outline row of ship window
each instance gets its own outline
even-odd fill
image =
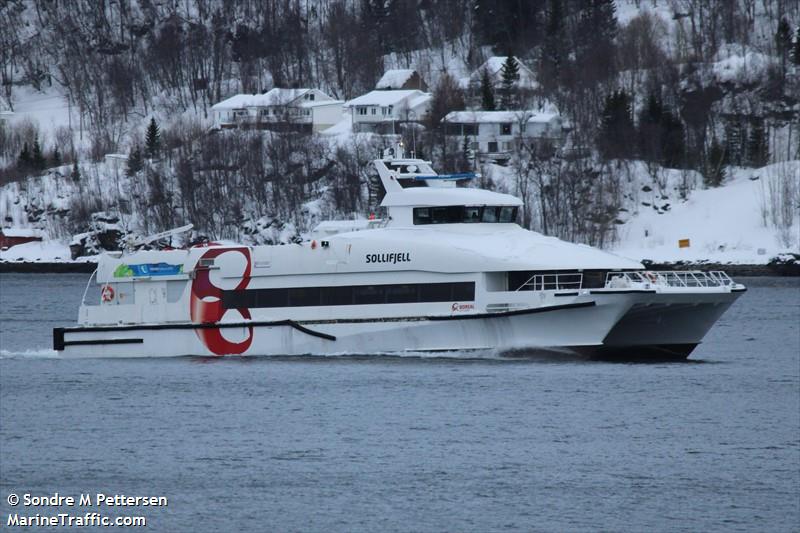
[[[514,223],[517,219],[518,208],[514,206],[442,206],[438,207],[427,207],[413,208],[413,221],[414,225],[461,223]]]
[[[411,303],[459,302],[474,301],[475,289],[475,282],[451,282],[447,283],[432,283],[307,287],[255,289],[224,291],[222,298],[223,307],[227,309],[246,308],[264,308],[382,304]]]

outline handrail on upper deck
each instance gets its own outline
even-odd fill
[[[724,287],[736,285],[734,281],[723,271],[625,271],[621,272],[609,272],[606,276],[606,287],[635,284],[643,284],[690,288],[691,287]]]
[[[534,274],[513,292],[518,292],[526,287],[531,287],[531,290],[550,290],[573,289],[582,289],[583,273],[574,272],[572,273]]]

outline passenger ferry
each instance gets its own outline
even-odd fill
[[[641,263],[584,245],[569,243],[521,228],[516,222],[522,202],[514,196],[456,185],[471,175],[437,175],[426,160],[404,157],[387,154],[374,162],[381,185],[386,216],[377,220],[325,222],[317,226],[307,242],[270,246],[218,245],[163,251],[114,252],[103,254],[80,307],[77,327],[54,329],[54,348],[66,356],[117,357],[204,355],[396,354],[447,351],[507,353],[547,350],[575,352],[596,358],[685,359],[723,313],[745,289],[721,272],[648,272]]]

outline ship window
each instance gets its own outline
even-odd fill
[[[452,298],[452,290],[449,284],[430,284],[429,286],[422,288],[422,297],[427,301],[439,302],[442,301],[450,301]]]
[[[458,223],[463,221],[463,206],[444,206],[442,207],[433,207],[431,210],[431,222],[435,224],[442,223]]]
[[[352,287],[345,286],[343,287],[322,287],[320,292],[322,297],[321,300],[322,305],[352,305],[353,295]]]
[[[415,225],[430,224],[431,222],[431,217],[430,208],[415,208],[413,211],[413,222]]]
[[[515,222],[516,218],[516,208],[509,206],[504,206],[499,209],[499,223],[511,223]]]
[[[354,299],[354,303],[355,305],[384,303],[385,297],[385,289],[381,286],[359,286],[357,287],[353,287]]]
[[[464,222],[480,222],[481,218],[481,208],[476,206],[469,206],[465,207],[465,211]]]
[[[480,222],[489,223],[514,223],[517,218],[518,207],[512,206],[443,206],[441,207],[421,207],[413,209],[413,221],[415,225]]]
[[[321,304],[321,291],[317,288],[312,288],[302,287],[300,288],[292,288],[288,289],[288,305],[292,307],[303,306],[316,306]]]
[[[451,284],[452,288],[452,292],[451,299],[457,301],[468,301],[474,300],[474,284],[462,283],[455,283]]]
[[[449,283],[400,284],[326,287],[308,287],[265,289],[233,290],[223,292],[222,301],[224,309],[241,308],[269,308],[323,306],[413,303],[449,302],[454,301],[474,301],[475,284],[471,282],[454,282]]]
[[[419,301],[418,287],[414,284],[407,285],[392,285],[386,286],[386,303],[411,303]]]

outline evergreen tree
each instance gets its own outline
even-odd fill
[[[743,122],[738,118],[733,120],[729,120],[725,125],[725,146],[723,151],[725,158],[725,164],[730,165],[741,165],[745,159],[746,141],[746,130]]]
[[[764,166],[768,163],[769,155],[767,137],[764,130],[763,122],[759,121],[751,127],[747,145],[747,163],[754,167],[760,167]]]
[[[509,53],[502,67],[503,109],[510,110],[514,108],[515,101],[514,94],[515,85],[519,79],[519,65],[517,61],[511,53]]]
[[[147,156],[150,158],[156,158],[160,152],[161,145],[160,132],[159,128],[154,118],[152,117],[146,132],[145,144]]]
[[[798,26],[796,33],[795,40],[794,44],[793,59],[794,64],[800,66],[800,26]]]
[[[27,142],[25,142],[21,151],[18,157],[18,161],[17,166],[20,170],[26,171],[30,169],[32,164],[32,160],[30,150]]]
[[[487,69],[483,69],[481,73],[481,106],[484,111],[491,111],[495,110],[495,103],[493,86],[492,81]]]
[[[574,48],[576,81],[587,86],[591,86],[601,81],[607,80],[613,76],[615,72],[614,58],[616,54],[615,45],[615,40],[618,28],[615,14],[616,10],[614,0],[587,0],[575,3],[579,8],[578,20],[574,32]]]
[[[81,178],[81,174],[79,166],[77,156],[73,164],[73,168],[70,176],[73,181],[77,183],[78,182],[80,182]]]
[[[564,46],[565,39],[564,32],[564,16],[561,4],[563,0],[550,0],[545,31],[545,35],[540,64],[540,70],[539,74],[544,88],[548,92],[554,91],[559,83],[561,72],[566,56]]]
[[[55,146],[53,151],[51,155],[51,165],[52,167],[56,167],[61,166],[62,162],[62,157],[59,150],[57,146]]]
[[[640,111],[638,125],[638,136],[639,154],[642,159],[652,162],[657,161],[661,161],[662,155],[661,125],[663,117],[663,105],[659,96],[655,93],[651,93],[644,108]]]
[[[661,149],[661,157],[660,162],[663,166],[671,168],[683,168],[685,160],[685,129],[681,120],[670,109],[664,108],[660,125]]]
[[[34,141],[31,158],[31,165],[34,170],[39,171],[46,169],[46,161],[42,153],[41,147],[39,143],[38,138],[35,138]]]
[[[707,187],[717,187],[724,181],[726,173],[724,165],[726,157],[725,151],[716,138],[714,138],[708,152],[703,178],[704,182]]]
[[[127,163],[126,174],[130,178],[143,169],[144,163],[142,154],[139,146],[135,145],[130,151]]]
[[[786,62],[792,49],[792,33],[788,22],[785,17],[782,17],[779,23],[775,36],[776,49],[781,60],[782,72],[785,73],[786,67]]]
[[[602,115],[599,136],[597,140],[597,144],[603,156],[608,159],[631,157],[635,150],[634,142],[635,130],[632,118],[632,99],[623,89],[609,95],[606,99]]]
[[[472,155],[472,151],[470,148],[470,142],[466,134],[463,139],[462,149],[464,168],[468,168],[473,157]]]

